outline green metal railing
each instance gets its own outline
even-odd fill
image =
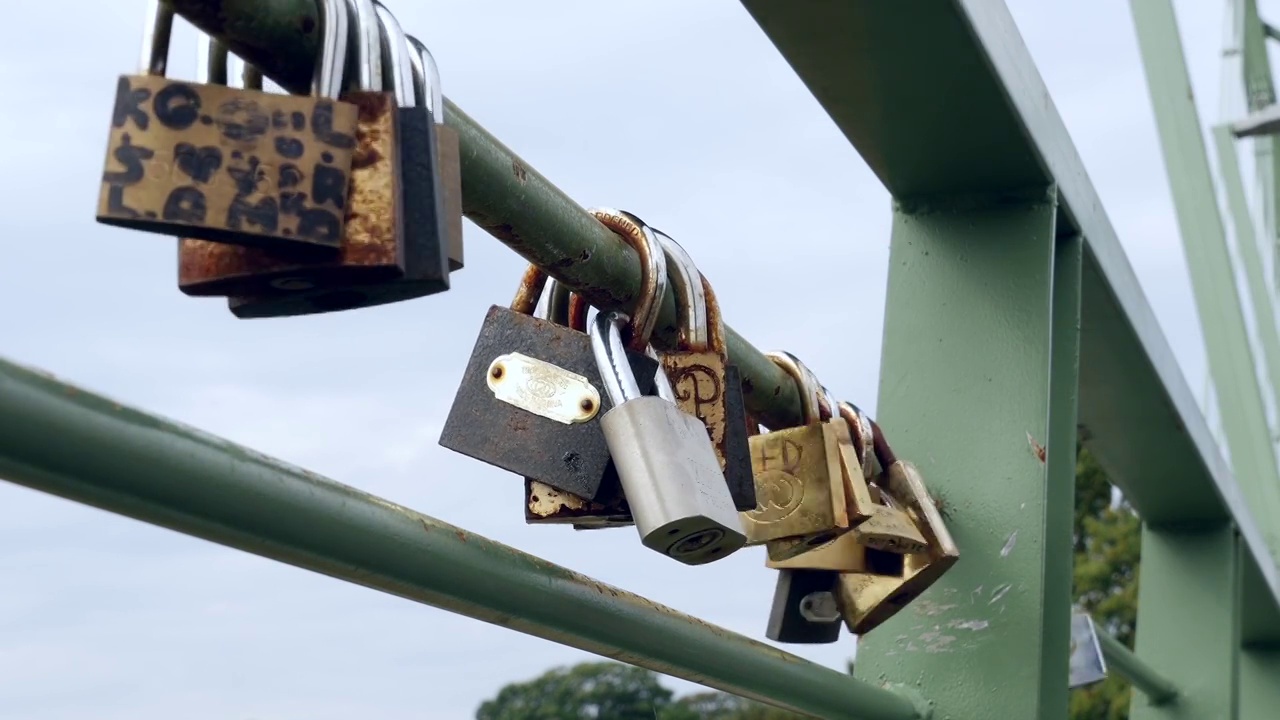
[[[1134,718],[1255,717],[1280,705],[1280,492],[1249,392],[1254,373],[1220,275],[1195,277],[1202,323],[1214,326],[1210,362],[1241,378],[1221,385],[1234,474],[1216,447],[1067,132],[1004,4],[995,0],[741,2],[895,198],[879,404],[880,423],[945,501],[962,560],[921,598],[860,642],[854,679],[410,510],[195,430],[137,411],[30,370],[0,361],[0,477],[36,489],[444,609],[821,718],[1066,718],[1075,442],[1081,438],[1144,519],[1140,621],[1136,654],[1104,637],[1112,667],[1145,693],[1134,700]],[[635,254],[561,191],[449,102],[445,119],[460,135],[465,216],[600,308],[621,307],[638,293],[641,278]],[[1188,165],[1169,167],[1187,251],[1221,274],[1221,223],[1207,171],[1169,0],[1132,0],[1165,150]],[[311,75],[316,11],[314,0],[168,0],[179,13],[289,90],[305,90]],[[732,330],[728,352],[743,371],[748,409],[767,426],[799,421],[799,397],[788,377]],[[654,341],[661,348],[674,338],[674,298],[667,294]]]

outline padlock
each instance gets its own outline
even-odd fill
[[[910,485],[902,480],[901,469],[896,476],[891,470],[899,464],[874,422],[867,419],[866,423],[872,430],[872,444],[875,458],[882,469],[880,474],[868,487],[875,502],[872,516],[852,530],[859,542],[866,547],[898,554],[915,554],[924,552],[929,542],[920,529],[923,519],[911,517],[906,509],[901,506],[901,502],[911,502]],[[898,477],[896,490],[893,484]]]
[[[767,353],[768,357],[792,377],[800,391],[805,424],[749,437],[758,502],[756,509],[743,513],[749,545],[772,543],[770,555],[776,559],[785,559],[822,545],[851,530],[838,438],[832,426],[822,414],[815,378],[802,363],[788,353]]]
[[[766,637],[774,641],[792,644],[828,644],[837,642],[842,625],[838,599],[839,575],[834,572],[817,570],[779,570],[771,610],[766,629]]]
[[[661,355],[663,367],[675,390],[680,408],[702,420],[715,449],[736,507],[741,512],[756,508],[755,484],[751,466],[751,456],[745,428],[745,406],[738,367],[728,362],[724,329],[714,291],[686,251],[666,234],[646,224],[631,212],[621,213],[650,233],[662,247],[666,258],[668,277],[675,289],[680,317],[677,348]],[[570,325],[585,321],[586,303],[580,296],[573,295],[568,314]]]
[[[174,12],[169,3],[149,0],[142,74],[119,76],[96,220],[105,224],[173,236],[191,237],[238,246],[281,249],[318,258],[335,252],[342,234],[355,145],[357,107],[337,100],[346,54],[347,16],[339,0],[320,1],[321,51],[311,96],[268,93],[216,84],[201,84],[165,78]]]
[[[614,406],[599,419],[637,530],[645,546],[688,565],[699,565],[722,559],[742,547],[747,539],[704,426],[696,417],[680,410],[664,372],[659,368],[654,381],[659,395],[642,395],[626,358],[620,330],[627,317],[615,311],[599,312],[589,324],[589,333],[605,391]]]
[[[575,530],[588,530],[630,526],[634,524],[614,465],[611,459],[606,466],[595,499],[586,499],[557,489],[530,477],[525,477],[525,522],[532,524],[571,524]],[[587,333],[585,306],[579,307],[581,311],[571,316],[572,302],[577,296],[552,278],[547,281],[545,319],[555,324],[568,327],[584,335]]]
[[[444,106],[439,71],[432,55],[424,44],[411,35],[408,40],[413,49],[415,87],[421,100],[425,97],[435,125],[436,154],[439,180],[441,184],[447,237],[447,253],[450,272],[464,267],[462,216],[462,193],[460,171],[460,149],[457,131],[444,123]]]
[[[342,98],[359,106],[358,145],[353,167],[347,226],[338,252],[322,260],[295,254],[188,242],[180,250],[179,288],[190,296],[228,295],[230,310],[239,318],[281,317],[346,310],[406,300],[442,291],[448,288],[448,274],[443,256],[441,202],[431,169],[421,173],[421,162],[429,163],[434,142],[420,134],[435,128],[422,117],[426,108],[415,107],[407,42],[397,25],[383,32],[380,27],[391,18],[385,11],[381,18],[373,0],[347,0],[356,20],[358,89],[345,93]],[[402,161],[405,140],[424,153],[407,166]],[[396,60],[383,65],[383,52]],[[405,215],[411,199],[416,212]],[[383,48],[386,44],[399,49],[398,54]],[[407,117],[412,127],[401,126]]]
[[[527,270],[511,307],[493,306],[487,313],[439,439],[442,446],[525,477],[534,478],[558,491],[589,501],[596,498],[611,457],[596,417],[613,406],[604,394],[588,335],[532,316],[548,277],[534,265]],[[637,318],[653,314],[654,284],[665,281],[665,268],[643,243],[635,247],[641,259],[642,285],[650,289],[641,295],[635,311]],[[651,392],[658,363],[641,352],[628,352],[628,358],[644,392]]]
[[[668,276],[675,288],[681,321],[676,348],[662,354],[662,364],[675,391],[680,408],[700,419],[706,428],[737,509],[748,512],[756,507],[755,485],[751,464],[751,456],[744,425],[731,420],[729,413],[731,406],[739,413],[746,413],[738,367],[729,365],[724,326],[713,288],[685,250],[667,235],[651,228],[663,248],[668,267]]]
[[[845,573],[840,576],[838,598],[846,624],[852,633],[865,634],[891,617],[926,590],[958,561],[959,552],[918,471],[913,464],[889,456],[882,459],[888,460],[888,470],[883,473],[890,492],[903,500],[912,519],[919,527],[928,544],[922,552],[902,555],[868,548],[865,553],[869,565],[879,564],[878,570],[888,567],[899,558],[902,563],[902,573],[868,572]]]

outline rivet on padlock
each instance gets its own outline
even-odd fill
[[[548,277],[534,265],[526,271],[511,307],[493,306],[487,313],[439,440],[442,446],[542,483],[584,500],[595,500],[611,458],[597,418],[612,406],[602,391],[596,417],[586,422],[565,422],[577,416],[581,396],[572,389],[582,387],[575,378],[581,378],[598,391],[602,386],[588,335],[532,316]],[[520,393],[498,396],[488,382],[492,362],[503,355],[521,364],[530,359],[541,361],[538,382],[526,385]],[[639,319],[657,315],[653,307],[654,287],[660,282],[665,283],[665,268],[642,242],[634,245],[641,259],[643,291],[634,313]],[[644,392],[651,392],[658,363],[642,351],[628,353],[628,358]],[[635,332],[647,340],[642,327]]]
[[[449,283],[444,243],[443,205],[433,166],[434,140],[423,135],[435,131],[425,107],[416,103],[408,41],[390,13],[370,0],[348,0],[356,15],[359,88],[342,96],[359,107],[358,147],[352,175],[347,227],[338,253],[327,259],[315,259],[291,253],[214,246],[208,243],[184,242],[180,250],[180,289],[190,295],[227,295],[232,313],[241,318],[281,317],[340,311],[407,300],[447,290]],[[379,68],[378,75],[368,71],[369,66]]]
[[[746,539],[739,518],[704,426],[697,418],[677,408],[673,391],[660,369],[655,378],[658,396],[642,395],[626,358],[620,331],[626,317],[616,312],[599,312],[588,327],[604,387],[614,406],[599,419],[637,530],[645,546],[691,566],[719,560],[742,547]]]
[[[772,606],[766,628],[766,637],[777,642],[793,644],[829,644],[838,641],[841,626],[837,593],[839,576],[836,572],[808,570],[781,570],[778,575]]]
[[[461,270],[464,266],[462,216],[462,193],[460,171],[460,148],[458,135],[455,129],[445,124],[443,97],[439,71],[432,55],[424,44],[411,35],[408,40],[414,51],[414,80],[420,103],[425,99],[435,125],[435,134],[438,174],[444,206],[446,229],[448,266],[450,271]]]
[[[98,207],[97,222],[171,236],[195,237],[219,243],[326,254],[333,252],[341,239],[355,142],[357,108],[337,100],[346,47],[347,17],[338,0],[320,2],[322,42],[312,96],[273,94],[215,84],[193,83],[165,78],[174,12],[169,4],[151,0],[148,4],[148,30],[143,52],[142,75],[123,75],[119,78]]]
[[[850,529],[841,458],[836,433],[822,415],[818,397],[819,386],[811,372],[791,354],[769,352],[767,356],[792,377],[800,391],[805,424],[749,437],[758,502],[756,510],[743,513],[749,545],[772,543],[770,555],[778,559],[792,557],[829,542]]]

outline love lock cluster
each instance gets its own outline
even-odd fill
[[[634,525],[644,546],[691,566],[717,561],[746,546],[764,545],[768,567],[779,571],[767,636],[783,643],[827,643],[836,641],[842,623],[855,633],[867,633],[925,590],[958,559],[957,549],[915,466],[896,457],[877,426],[853,404],[835,402],[807,366],[786,352],[768,356],[794,380],[802,398],[803,424],[764,432],[746,414],[739,370],[728,358],[725,330],[712,287],[680,244],[629,212],[600,208],[592,214],[637,251],[642,267],[642,291],[630,313],[599,312],[589,321],[586,302],[531,265],[509,307],[494,305],[486,316],[440,438],[441,445],[524,477],[525,519],[534,524],[567,524],[582,530]],[[680,321],[676,347],[659,354],[649,342],[668,283],[674,287]],[[544,314],[535,313],[545,294]]]
[[[914,465],[897,459],[875,424],[853,405],[834,402],[809,369],[787,352],[769,355],[794,380],[803,400],[804,424],[763,432],[747,415],[739,369],[728,358],[725,326],[712,287],[681,246],[631,213],[601,208],[593,216],[635,250],[642,264],[642,292],[630,312],[589,312],[584,299],[530,266],[511,305],[489,309],[440,438],[441,445],[523,476],[526,521],[537,524],[566,524],[581,530],[634,526],[645,546],[690,566],[714,562],[748,546],[762,545],[779,579],[767,635],[784,643],[834,642],[842,620],[852,633],[866,633],[921,593],[958,559],[956,548]],[[310,95],[263,91],[262,74],[246,64],[242,89],[228,86],[228,47],[202,35],[200,79],[195,83],[165,77],[174,12],[166,3],[150,0],[142,74],[119,77],[96,219],[104,223],[178,238],[178,287],[186,295],[225,297],[233,314],[244,319],[342,311],[417,298],[448,290],[450,273],[463,267],[459,138],[444,122],[439,74],[431,54],[376,0],[320,0],[320,50]],[[680,319],[677,344],[659,354],[650,342],[669,283],[674,287]]]
[[[449,289],[450,272],[463,268],[461,190],[458,136],[443,123],[443,98],[436,63],[423,43],[405,34],[392,14],[374,0],[321,0],[320,55],[309,96],[262,91],[262,74],[247,65],[242,88],[228,87],[228,49],[203,34],[199,79],[194,83],[165,77],[174,12],[166,3],[150,0],[143,74],[120,76],[96,218],[102,223],[181,238],[178,244],[178,286],[185,295],[227,298],[231,312],[242,318],[280,317],[348,310],[423,297]]]

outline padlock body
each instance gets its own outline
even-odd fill
[[[848,531],[847,512],[837,506],[832,489],[843,488],[843,476],[835,437],[825,429],[823,422],[753,436],[749,439],[758,507],[742,514],[749,544],[760,544],[770,541],[801,536],[814,536],[812,544],[816,546]],[[840,515],[846,519],[842,525]]]
[[[577,529],[599,529],[630,526],[634,523],[618,480],[616,470],[611,463],[606,470],[599,492],[595,500],[586,500],[531,478],[525,477],[526,522],[530,524],[571,524]]]
[[[357,147],[353,160],[345,230],[338,249],[323,259],[291,253],[220,245],[184,240],[179,250],[179,288],[188,295],[242,297],[232,308],[239,317],[264,317],[279,314],[272,307],[273,301],[289,305],[290,297],[298,293],[321,294],[332,291],[359,291],[366,299],[347,304],[352,308],[377,303],[377,288],[409,275],[413,269],[405,266],[403,187],[399,145],[399,111],[390,92],[350,92],[342,98],[358,107]],[[389,292],[402,297],[403,290]]]
[[[446,125],[435,125],[438,154],[439,177],[441,182],[448,247],[447,251],[449,271],[461,270],[464,265],[462,188],[460,170],[460,147],[457,131]]]
[[[441,184],[435,171],[435,126],[424,108],[399,108],[397,134],[399,138],[403,237],[398,246],[400,275],[370,284],[326,283],[312,289],[285,293],[271,292],[264,296],[240,296],[231,298],[229,304],[233,313],[242,318],[296,316],[337,311],[407,301],[449,290],[449,272],[447,262],[443,207],[439,196]]]
[[[356,141],[358,109],[353,104],[315,97],[279,94],[186,82],[148,75],[119,77],[96,220],[106,224],[167,235],[197,238],[222,246],[276,249],[310,257],[337,249],[343,236]]]
[[[754,510],[757,505],[756,492],[747,427],[747,416],[742,388],[740,371],[737,365],[728,362],[725,367],[725,430],[723,446],[724,476],[737,509],[744,512]]]
[[[699,420],[661,397],[647,396],[629,400],[605,413],[600,422],[638,532],[646,546],[686,564],[695,565],[719,560],[742,547],[746,540],[740,521],[704,427]]]
[[[828,644],[838,641],[841,625],[840,619],[831,622],[815,622],[805,617],[802,608],[805,598],[814,593],[839,593],[839,576],[836,572],[807,570],[781,570],[778,575],[773,602],[766,630],[766,637],[777,642],[793,644]]]
[[[598,419],[613,406],[603,388],[587,334],[502,307],[492,306],[484,320],[439,440],[442,446],[525,477],[533,478],[563,492],[591,501],[597,497],[611,456]],[[521,407],[499,397],[488,381],[491,366],[497,357],[514,353],[532,357],[580,378],[599,391],[599,412],[589,421],[569,424]],[[629,352],[627,356],[642,392],[653,392],[653,378],[659,363],[643,355]],[[553,374],[543,382],[531,383],[527,391],[553,404],[565,398],[555,388],[580,388],[576,381],[564,382]]]
[[[851,531],[859,543],[869,548],[893,553],[906,554],[923,552],[928,545],[927,541],[905,510],[884,505],[878,505],[873,507],[872,516]]]

